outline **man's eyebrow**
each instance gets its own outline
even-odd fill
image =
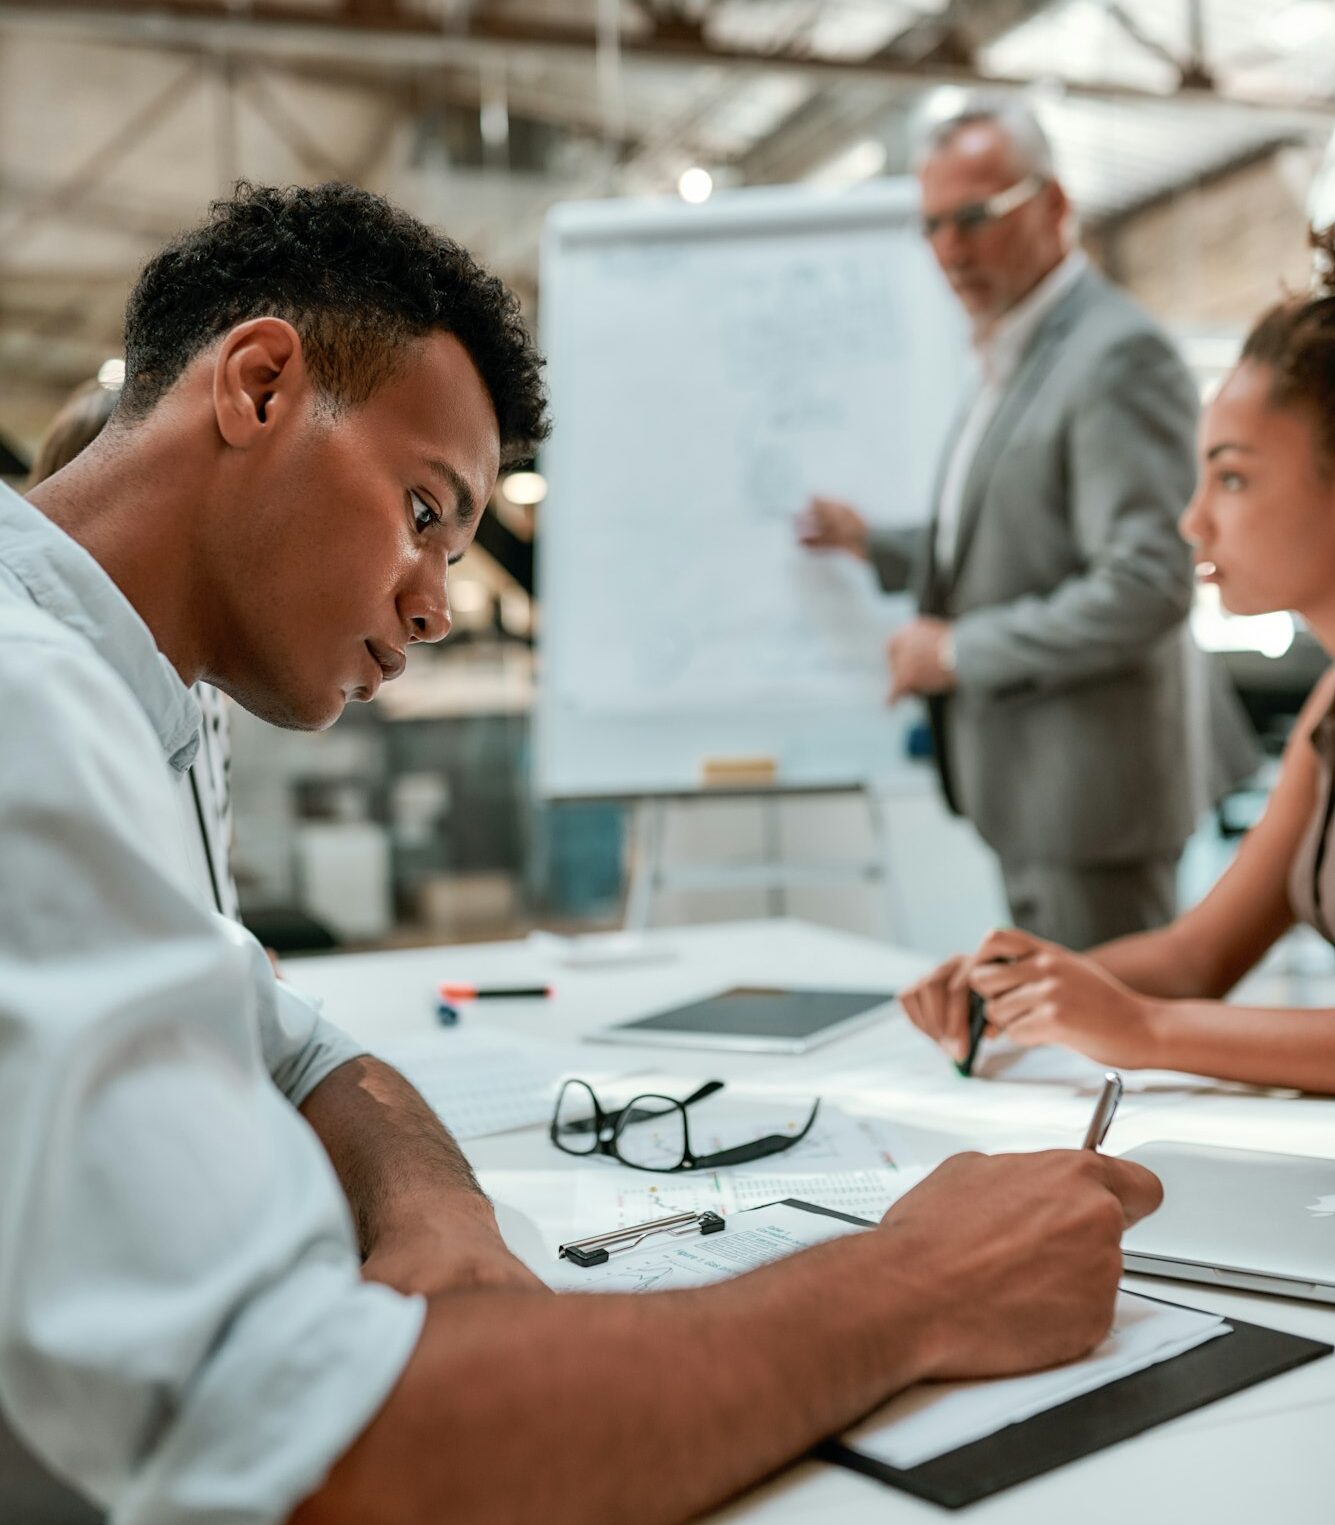
[[[428,469],[447,484],[454,491],[458,522],[461,527],[466,527],[471,523],[477,512],[477,506],[471,489],[457,470],[447,462],[429,457],[425,463]]]
[[[1232,442],[1226,441],[1212,446],[1207,453],[1206,457],[1207,461],[1213,461],[1222,453],[1228,451],[1234,451],[1242,453],[1257,453],[1256,448]]]

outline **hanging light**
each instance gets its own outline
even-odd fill
[[[537,471],[520,471],[509,474],[501,483],[501,490],[506,499],[514,504],[528,506],[535,505],[543,501],[547,493],[548,485],[546,479]]]
[[[713,178],[709,171],[699,166],[692,166],[683,171],[678,180],[678,192],[683,200],[692,204],[701,204],[707,201],[711,195],[714,187]]]

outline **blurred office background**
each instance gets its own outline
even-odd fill
[[[239,177],[278,182],[348,179],[385,194],[465,243],[521,294],[531,320],[540,322],[539,241],[547,209],[567,199],[656,195],[702,201],[741,186],[804,183],[837,187],[907,171],[911,123],[982,80],[1025,90],[1048,130],[1091,257],[1175,333],[1205,392],[1230,364],[1249,321],[1284,289],[1306,285],[1308,210],[1326,194],[1322,168],[1335,119],[1335,0],[156,0],[0,0],[0,475],[20,483],[41,433],[73,385],[100,373],[114,383],[124,297],[143,259]],[[322,736],[278,734],[234,710],[235,871],[247,916],[279,947],[474,938],[618,924],[636,840],[626,801],[539,801],[531,783],[535,642],[542,628],[532,572],[544,515],[561,513],[538,472],[502,482],[484,533],[453,579],[455,633],[441,649],[416,651],[407,676]],[[946,952],[1001,912],[988,857],[925,789],[890,821],[901,937]],[[1272,758],[1325,658],[1287,616],[1239,627],[1202,604],[1197,635],[1219,654]],[[685,857],[709,849],[737,861],[804,853],[865,830],[857,801],[722,802],[666,819],[671,842]],[[877,924],[862,888],[805,893],[759,885],[659,896],[657,920],[793,911],[865,930]],[[1265,798],[1267,769],[1203,825],[1183,864],[1183,895],[1199,895]]]

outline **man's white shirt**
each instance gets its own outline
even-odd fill
[[[974,347],[980,378],[947,464],[937,508],[934,554],[936,567],[945,573],[953,567],[968,477],[983,438],[1028,347],[1042,321],[1065,296],[1088,267],[1088,259],[1080,249],[1073,249],[1017,305],[1008,311]]]
[[[192,875],[206,892],[209,904],[233,920],[241,920],[240,903],[230,864],[233,829],[229,782],[230,762],[230,739],[226,697],[207,683],[198,683],[190,690],[200,709],[199,744],[193,765],[181,776],[178,786],[179,803],[186,819],[184,838],[192,865]]]
[[[94,560],[31,505],[0,485],[0,1236],[0,1418],[29,1450],[122,1525],[270,1525],[285,1518],[364,1428],[391,1390],[419,1337],[425,1304],[362,1281],[349,1209],[323,1147],[295,1108],[321,1081],[361,1049],[274,976],[254,938],[203,905],[182,838],[178,785],[198,746],[199,709],[134,610]]]

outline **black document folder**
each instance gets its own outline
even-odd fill
[[[815,1449],[814,1456],[860,1472],[946,1508],[960,1508],[1333,1352],[1328,1344],[1227,1317],[1232,1333],[1062,1404],[911,1469],[897,1469],[831,1438]],[[788,1205],[861,1224],[868,1221],[792,1199]]]

